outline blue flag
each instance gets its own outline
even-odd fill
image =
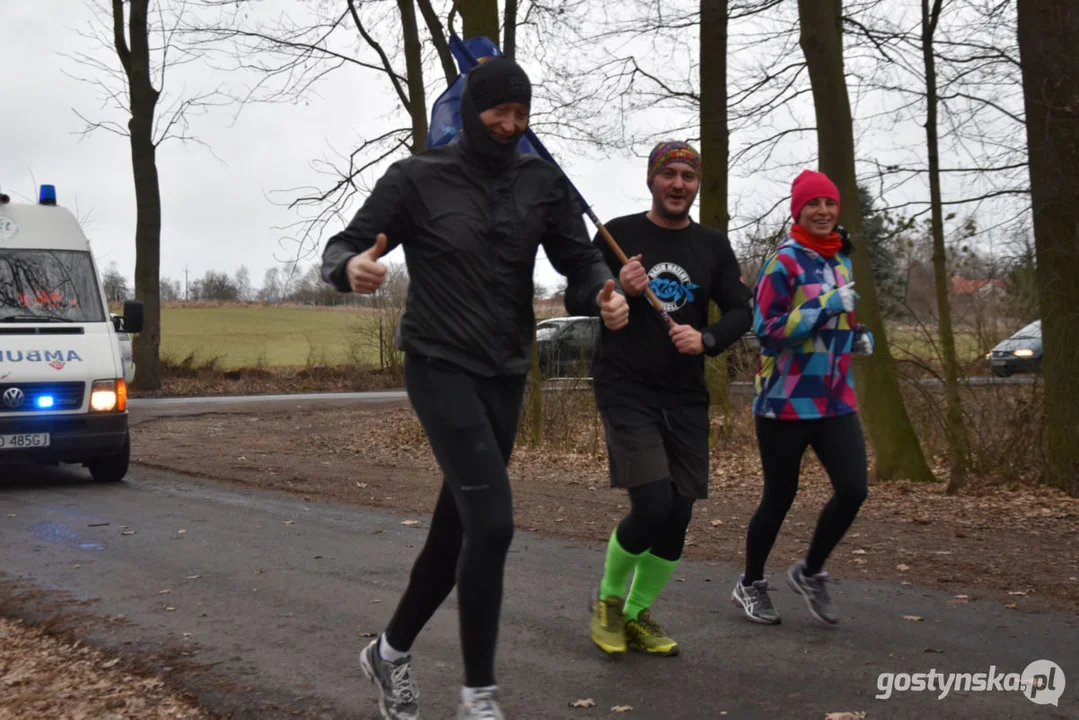
[[[459,69],[459,74],[452,84],[437,98],[432,107],[430,123],[426,143],[428,149],[449,144],[456,140],[461,130],[460,101],[469,70],[492,57],[503,55],[498,47],[486,37],[476,37],[463,41],[455,34],[451,34],[449,44]],[[518,143],[518,149],[524,154],[538,154],[526,135]]]

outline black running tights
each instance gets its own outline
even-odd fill
[[[756,427],[764,477],[764,488],[760,503],[749,524],[747,532],[745,584],[762,579],[765,565],[781,526],[797,492],[802,459],[807,447],[812,447],[829,477],[835,493],[821,511],[806,559],[805,573],[816,574],[852,524],[867,495],[867,460],[864,436],[857,413],[842,416],[808,420],[782,420],[756,417]]]
[[[630,511],[617,526],[617,541],[625,551],[632,554],[639,554],[647,550],[657,557],[673,562],[680,559],[684,545],[686,534],[692,515],[694,500],[678,494],[672,481],[668,478],[627,489],[631,504]]]
[[[424,547],[415,561],[407,588],[385,633],[393,648],[407,652],[422,629],[456,584],[458,596],[460,638],[468,688],[495,685],[494,662],[502,598],[504,564],[514,532],[512,500],[507,468],[514,442],[525,381],[523,376],[488,378],[476,377],[445,361],[411,355],[405,361],[405,384],[411,402],[443,472],[443,482]]]

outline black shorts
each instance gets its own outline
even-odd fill
[[[603,408],[599,411],[605,427],[611,487],[627,489],[671,477],[679,496],[696,499],[706,499],[708,494],[710,454],[709,441],[709,411],[707,405],[693,404],[674,409],[663,409],[640,406],[620,406]]]

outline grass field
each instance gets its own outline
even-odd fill
[[[295,307],[222,306],[218,307],[165,307],[162,312],[162,356],[178,362],[192,354],[198,363],[219,357],[218,366],[224,368],[261,366],[276,367],[299,367],[314,364],[337,365],[352,362],[378,365],[377,317],[358,309],[330,309]]]
[[[217,366],[224,369],[244,367],[302,367],[313,365],[361,364],[379,367],[378,320],[371,310],[290,306],[224,305],[215,307],[166,307],[163,311],[162,355],[177,363],[192,355],[197,364],[217,358]],[[907,352],[935,366],[935,336],[931,343],[922,330],[907,326],[889,327],[890,339],[894,345],[893,356],[899,359],[910,358]],[[956,339],[960,364],[976,364],[987,349],[969,332],[960,331]]]

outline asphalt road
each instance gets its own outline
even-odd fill
[[[320,503],[138,468],[118,486],[94,485],[82,470],[0,468],[0,609],[42,619],[60,608],[78,616],[81,635],[171,674],[218,712],[237,718],[378,718],[373,690],[363,679],[355,659],[367,633],[378,632],[391,614],[425,532],[427,519]],[[868,718],[1079,718],[1079,618],[1069,614],[1021,613],[987,601],[949,607],[950,595],[898,584],[844,580],[832,589],[844,618],[834,629],[815,626],[794,594],[783,586],[774,594],[785,623],[767,628],[746,623],[728,599],[738,569],[728,564],[684,562],[653,612],[683,644],[681,657],[608,659],[590,645],[587,603],[602,567],[602,548],[549,540],[518,531],[509,559],[498,667],[508,717],[516,720],[562,718],[823,718],[832,711],[866,712]],[[880,673],[1019,673],[1039,659],[1053,660],[1069,681],[1057,706],[1035,704],[1017,691],[961,692],[895,692],[889,699],[876,699]],[[452,718],[460,680],[455,597],[451,596],[414,647],[425,718]],[[189,402],[179,413],[219,407]],[[592,708],[570,708],[571,701],[593,699]],[[610,710],[616,705],[634,708],[622,715]]]

